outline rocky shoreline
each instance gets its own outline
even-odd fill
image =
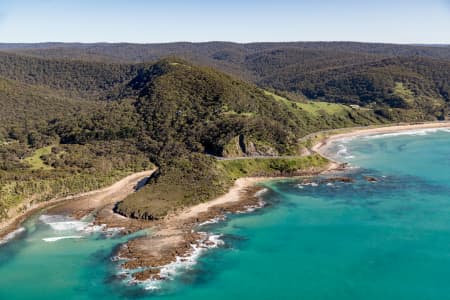
[[[296,176],[290,177],[263,177],[238,179],[237,184],[231,188],[229,193],[215,200],[192,207],[161,220],[153,221],[153,225],[149,228],[153,234],[132,240],[121,246],[116,255],[122,262],[123,273],[130,277],[132,282],[138,282],[159,281],[168,279],[164,271],[170,264],[187,262],[200,250],[217,247],[219,241],[211,239],[212,235],[198,230],[201,225],[209,223],[214,223],[225,219],[227,214],[251,212],[264,206],[261,198],[261,193],[265,188],[255,185],[259,182],[275,179],[281,179],[299,177],[309,177],[318,175],[323,173],[344,170],[346,165],[331,162],[327,167],[320,169],[313,169],[300,173]],[[222,197],[224,201],[217,201]]]
[[[133,273],[133,277],[136,281],[157,280],[167,279],[161,275],[161,269],[170,264],[178,260],[182,261],[191,255],[194,250],[199,247],[208,248],[214,246],[212,241],[208,240],[209,234],[196,231],[199,225],[213,220],[224,219],[226,214],[241,212],[261,206],[261,200],[256,194],[264,188],[252,186],[243,190],[240,201],[212,207],[206,212],[202,212],[198,216],[183,220],[174,220],[170,218],[166,220],[159,221],[153,228],[151,235],[143,238],[139,238],[131,241],[122,246],[117,255],[126,261],[121,265],[125,270],[141,269],[145,270]]]
[[[93,225],[97,225],[106,228],[121,228],[121,234],[129,234],[145,229],[151,230],[151,234],[131,240],[120,247],[115,257],[119,258],[124,274],[131,278],[132,282],[160,281],[167,279],[167,272],[163,272],[170,264],[188,262],[194,254],[210,248],[216,247],[221,243],[210,234],[196,230],[201,224],[214,222],[218,220],[223,220],[227,214],[249,212],[263,206],[258,193],[264,188],[255,185],[259,182],[276,179],[299,177],[309,177],[328,172],[344,170],[346,165],[331,161],[325,168],[314,168],[297,172],[291,176],[243,178],[237,180],[235,184],[228,193],[214,200],[191,207],[185,209],[168,216],[164,219],[151,221],[130,219],[113,212],[114,204],[120,199],[104,201],[92,204],[89,196],[76,198],[72,201],[64,201],[46,205],[47,213],[56,215],[60,214],[69,216],[75,219],[80,219],[90,214],[94,217]],[[37,212],[33,210],[23,218]],[[111,199],[115,195],[109,195]]]
[[[160,221],[153,227],[153,235],[131,241],[121,247],[117,255],[126,261],[121,266],[126,270],[140,270],[129,274],[137,283],[152,280],[156,281],[168,279],[160,273],[164,267],[178,260],[187,259],[197,247],[210,247],[204,234],[196,231],[197,225],[222,218],[227,214],[245,211],[250,207],[258,207],[260,200],[257,194],[262,188],[255,186],[255,181],[241,189],[238,201],[224,203],[209,207],[206,211],[193,215],[189,218],[170,217]],[[327,156],[325,151],[331,142],[340,139],[365,135],[389,133],[419,129],[432,129],[450,127],[450,122],[395,126],[378,128],[360,129],[341,134],[325,137],[317,142],[311,147],[311,151],[318,153],[331,161],[328,167],[322,170],[310,170],[296,176],[310,177],[329,172],[347,170],[347,164],[338,162]],[[351,178],[339,176],[323,181],[330,182],[336,181],[343,182],[353,182]],[[368,176],[364,179],[371,182],[377,182],[376,178]],[[270,178],[259,178],[259,182]]]
[[[125,177],[110,186],[100,189],[88,192],[53,199],[45,202],[41,202],[33,204],[29,203],[27,209],[13,214],[5,221],[0,222],[0,240],[12,232],[18,229],[25,220],[35,214],[45,209],[54,214],[64,214],[79,219],[106,205],[113,203],[133,192],[137,189],[142,181],[147,179],[155,170],[138,172]]]
[[[130,219],[114,213],[113,209],[116,202],[127,193],[131,193],[138,182],[153,172],[153,170],[135,174],[127,180],[123,179],[121,186],[114,185],[108,188],[73,198],[69,201],[58,200],[58,202],[46,203],[23,214],[10,223],[8,228],[1,233],[5,235],[18,228],[21,222],[29,216],[44,208],[48,208],[48,212],[54,214],[64,214],[79,219],[91,213],[94,217],[94,225],[100,225],[106,228],[121,228],[122,234],[128,234],[144,229],[149,229],[151,234],[131,240],[120,247],[116,254],[125,275],[135,282],[161,281],[169,278],[167,269],[170,264],[188,262],[198,253],[206,249],[219,246],[220,242],[217,237],[198,230],[200,225],[224,219],[227,214],[252,211],[263,206],[259,193],[264,189],[255,183],[272,179],[282,179],[288,177],[270,177],[244,178],[238,179],[228,193],[214,200],[190,207],[159,220],[150,221]],[[407,130],[449,127],[450,123],[433,124],[412,126],[396,126],[377,129],[361,129],[351,132],[323,138],[314,145],[310,150],[326,157],[325,149],[333,140],[364,135],[403,131]],[[310,177],[329,172],[346,170],[346,165],[335,161],[327,157],[330,161],[329,165],[324,168],[307,170],[294,175],[298,177]],[[339,176],[324,180],[331,181],[352,182],[350,178]],[[368,176],[364,179],[370,182],[377,182],[376,178]]]

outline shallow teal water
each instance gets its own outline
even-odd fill
[[[268,206],[252,214],[229,217],[227,222],[208,226],[202,229],[223,235],[224,246],[209,251],[201,257],[195,266],[178,275],[175,280],[164,283],[159,291],[145,291],[142,287],[126,285],[118,275],[117,263],[110,260],[115,247],[129,237],[105,237],[100,233],[87,233],[74,230],[58,231],[36,218],[27,222],[27,232],[14,241],[0,247],[0,299],[231,299],[393,299],[450,299],[450,133],[445,131],[364,138],[337,144],[331,149],[339,158],[359,167],[348,173],[356,182],[327,184],[317,177],[312,185],[301,184],[299,180],[275,181],[267,184],[269,191],[263,196]],[[45,242],[43,238],[80,234],[82,238]],[[367,182],[363,176],[374,176],[379,180],[374,183]]]

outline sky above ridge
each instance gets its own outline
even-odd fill
[[[204,41],[226,41],[247,42],[270,41],[346,41],[408,43],[443,43],[450,44],[450,0],[397,0],[358,1],[354,0],[312,0],[308,1],[280,0],[275,1],[259,0],[229,0],[223,1],[203,0],[72,0],[0,0],[0,42],[122,42],[149,43],[183,41],[199,42]]]

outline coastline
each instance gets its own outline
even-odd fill
[[[210,241],[207,233],[196,231],[199,225],[223,220],[226,214],[253,210],[262,206],[258,194],[262,188],[256,185],[261,182],[273,179],[282,179],[287,177],[252,177],[238,179],[227,193],[213,200],[190,207],[175,213],[158,222],[153,228],[153,235],[131,241],[121,247],[117,256],[126,261],[121,265],[125,270],[134,270],[139,269],[140,271],[127,275],[135,282],[151,282],[167,279],[167,270],[172,264],[190,261],[190,257],[195,255],[198,248],[217,247],[217,242]],[[427,129],[450,128],[450,122],[435,122],[416,124],[407,124],[378,127],[343,129],[349,132],[332,133],[314,143],[310,149],[313,153],[317,153],[327,158],[330,162],[324,170],[315,170],[304,174],[305,177],[317,175],[346,169],[345,164],[328,157],[325,151],[328,146],[336,140],[355,137]]]
[[[150,229],[152,234],[132,240],[126,243],[118,250],[117,255],[126,276],[130,278],[130,282],[159,282],[171,276],[168,269],[175,264],[182,264],[190,262],[194,256],[205,249],[216,247],[221,243],[219,237],[198,230],[202,224],[216,222],[224,219],[227,214],[232,213],[249,212],[263,206],[259,194],[263,188],[256,184],[273,179],[284,179],[289,177],[246,177],[237,179],[227,193],[207,202],[188,207],[175,212],[160,220],[146,221],[125,218],[113,212],[113,207],[123,196],[133,192],[140,181],[151,175],[155,170],[151,170],[130,175],[109,187],[94,191],[52,200],[30,207],[24,212],[5,222],[0,223],[0,238],[17,229],[23,220],[40,210],[50,207],[50,212],[57,214],[69,214],[76,218],[80,218],[95,210],[95,224],[106,224],[107,228],[116,227],[122,227],[124,233],[136,231],[140,229]],[[301,175],[293,177],[307,177],[345,169],[345,164],[338,162],[327,156],[326,149],[333,141],[362,136],[384,134],[416,130],[446,128],[450,128],[450,121],[415,124],[408,124],[378,127],[342,129],[347,132],[332,133],[319,139],[310,147],[310,151],[322,155],[330,161],[325,168],[305,170]]]
[[[101,204],[113,201],[118,197],[126,195],[134,191],[141,181],[149,177],[156,169],[148,171],[144,171],[131,174],[107,187],[96,190],[63,197],[59,197],[48,201],[31,204],[31,200],[24,203],[27,207],[26,211],[21,211],[17,208],[14,208],[12,212],[8,212],[13,215],[6,220],[0,222],[0,240],[9,234],[19,229],[21,224],[29,217],[39,211],[49,207],[70,202],[78,202],[76,206],[82,211],[91,211],[96,208]]]
[[[192,206],[173,213],[158,221],[153,221],[152,234],[132,240],[122,246],[118,251],[116,257],[123,261],[121,265],[123,272],[132,282],[147,283],[151,284],[169,278],[172,274],[169,270],[180,265],[192,263],[192,259],[200,252],[208,248],[214,248],[221,244],[220,237],[199,230],[202,225],[226,220],[226,214],[251,212],[264,206],[264,202],[259,198],[264,189],[259,183],[271,180],[314,176],[324,173],[343,169],[342,164],[331,162],[322,168],[306,170],[301,175],[289,177],[246,177],[237,179],[227,193],[210,201]]]
[[[364,136],[377,135],[411,131],[418,130],[436,129],[445,128],[450,128],[450,121],[442,121],[438,122],[434,122],[415,124],[407,124],[387,126],[362,128],[361,127],[355,128],[351,128],[345,129],[349,131],[342,133],[337,133],[326,136],[318,140],[310,149],[311,151],[319,154],[325,157],[331,161],[335,162],[335,160],[327,156],[326,149],[330,144],[338,140],[345,139],[354,138]]]

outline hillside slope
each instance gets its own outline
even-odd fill
[[[234,138],[240,136],[252,140],[254,147],[282,154],[293,154],[297,152],[296,145],[298,139],[308,133],[322,129],[369,124],[388,120],[377,116],[372,110],[353,109],[343,105],[319,105],[310,103],[291,101],[209,68],[198,67],[181,60],[163,60],[139,71],[137,76],[124,85],[115,97],[129,100],[110,103],[104,110],[81,115],[56,123],[55,130],[62,140],[68,142],[78,142],[100,139],[109,139],[140,136],[141,146],[157,157],[170,157],[179,155],[178,151],[196,152],[223,155],[225,146]],[[114,131],[123,130],[127,126],[127,132],[118,133]],[[106,136],[99,134],[108,130],[110,134]],[[113,121],[122,126],[111,125]]]
[[[103,106],[100,102],[68,97],[65,93],[61,93],[43,86],[37,86],[6,79],[0,78],[0,102],[1,106],[0,115],[0,141],[8,138],[17,139],[23,141],[33,134],[36,136],[38,131],[46,128],[50,120],[57,118],[64,118],[76,114],[82,113]],[[38,143],[33,146],[39,146]]]
[[[224,192],[235,178],[233,174],[298,174],[309,168],[324,168],[328,161],[315,156],[303,157],[304,149],[299,140],[307,134],[318,130],[404,121],[422,121],[445,117],[446,110],[445,87],[435,92],[436,82],[446,83],[447,65],[435,63],[430,69],[430,59],[421,59],[422,63],[414,63],[408,58],[399,62],[399,58],[378,60],[365,55],[357,55],[358,59],[353,60],[345,55],[305,52],[299,53],[295,50],[286,56],[281,52],[254,57],[247,63],[258,67],[250,72],[267,75],[288,69],[286,80],[295,87],[311,78],[311,91],[320,91],[323,84],[324,93],[316,96],[292,88],[266,89],[212,68],[195,65],[187,61],[173,58],[161,60],[152,64],[126,64],[94,63],[70,60],[52,60],[7,54],[0,54],[0,60],[5,63],[0,69],[0,75],[4,76],[0,100],[5,109],[1,115],[10,124],[14,124],[14,131],[6,125],[0,145],[0,181],[6,189],[0,190],[0,206],[16,205],[27,196],[38,194],[42,201],[52,196],[99,187],[124,174],[147,169],[152,163],[159,167],[147,187],[129,199],[125,199],[116,209],[123,215],[147,218],[162,216],[174,207],[189,205],[211,199]],[[251,156],[295,156],[292,160],[281,159],[232,165],[232,170],[220,163],[211,155],[228,157]],[[294,82],[289,76],[308,72],[321,74]],[[289,65],[293,56],[300,63]],[[300,57],[311,63],[304,65]],[[339,103],[323,103],[322,99]],[[356,103],[362,106],[349,106]],[[272,81],[271,86],[279,83]],[[364,94],[366,88],[370,93]]]
[[[115,87],[129,80],[136,75],[138,66],[126,64],[104,63],[90,62],[71,60],[55,60],[38,58],[6,53],[0,53],[0,76],[12,80],[28,84],[44,86],[72,96],[95,99],[101,98],[106,99],[109,92],[113,91]]]
[[[155,215],[155,208],[161,209],[158,217],[174,207],[189,205],[211,199],[224,192],[232,182],[231,177],[221,168],[210,154],[221,156],[270,155],[300,155],[302,150],[297,141],[307,133],[328,128],[375,124],[389,121],[378,116],[371,110],[354,109],[348,106],[323,103],[295,102],[209,68],[195,66],[185,61],[169,59],[161,61],[140,70],[137,76],[120,88],[116,97],[125,99],[108,103],[104,109],[77,115],[67,119],[61,119],[52,124],[51,130],[65,143],[75,144],[112,141],[125,139],[134,141],[137,148],[148,155],[159,169],[150,182],[149,186],[120,204],[117,209],[125,215],[148,218]],[[302,160],[297,162],[270,165],[266,171],[275,174],[286,172],[295,172],[295,166],[317,165],[322,167],[326,162],[317,158]]]
[[[0,53],[0,75],[12,79],[73,91],[84,96],[88,95],[108,99],[117,87],[130,80],[146,65],[136,63],[154,61],[166,57],[177,56],[199,65],[212,67],[255,84],[264,89],[272,89],[293,98],[359,105],[382,110],[383,116],[390,118],[405,118],[389,111],[389,108],[409,108],[419,110],[425,115],[441,118],[446,117],[449,98],[450,47],[440,47],[413,45],[372,44],[347,42],[269,43],[239,44],[222,42],[155,44],[144,45],[130,44],[71,44],[3,45],[4,49],[18,54]],[[58,74],[56,78],[51,77]]]

